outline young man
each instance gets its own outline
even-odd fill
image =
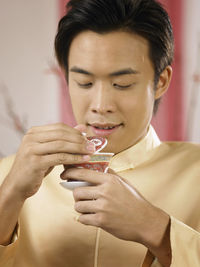
[[[171,64],[173,56],[173,36],[168,16],[160,4],[153,0],[71,0],[68,5],[69,9],[67,14],[60,22],[55,44],[57,58],[61,66],[65,71],[69,87],[74,112],[78,125],[74,129],[64,124],[49,125],[31,128],[26,134],[16,155],[2,160],[0,164],[0,180],[2,184],[0,190],[0,266],[12,266],[73,267],[77,266],[88,267],[93,266],[112,267],[121,266],[125,267],[136,266],[200,266],[199,250],[200,244],[198,207],[200,198],[198,183],[199,179],[199,146],[183,143],[161,143],[150,124],[151,119],[158,106],[158,102],[169,86],[172,74]],[[102,136],[108,138],[108,144],[103,151],[116,153],[111,161],[108,174],[85,169],[69,168],[73,164],[88,161],[95,148],[84,138],[81,132],[86,132],[88,136]],[[72,193],[59,185],[59,176],[64,180],[73,179],[88,181],[94,186],[76,188]],[[62,165],[68,166],[64,172]]]

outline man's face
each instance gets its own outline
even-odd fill
[[[143,38],[135,34],[117,31],[105,34],[98,34],[90,31],[79,33],[73,41],[70,48],[68,61],[69,67],[68,79],[69,83],[69,88],[74,114],[78,124],[84,124],[87,128],[87,134],[91,136],[105,136],[108,140],[108,144],[104,151],[118,153],[137,143],[142,138],[146,135],[152,117],[154,102],[154,69],[149,57],[149,46],[147,41]]]

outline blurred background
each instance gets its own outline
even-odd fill
[[[57,66],[54,54],[54,50],[53,46],[58,22],[65,10],[66,0],[37,0],[33,1],[22,0],[14,1],[0,0],[0,121],[0,158],[12,154],[16,152],[24,134],[30,127],[59,122],[64,122],[71,125],[75,125],[70,103],[66,84]],[[175,58],[173,66],[174,73],[172,83],[167,94],[163,99],[158,112],[153,120],[153,124],[162,140],[166,140],[200,142],[200,25],[199,21],[200,9],[200,0],[162,0],[161,2],[169,12],[173,26],[175,37]]]

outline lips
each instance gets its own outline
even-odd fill
[[[96,128],[107,130],[117,127],[121,125],[123,124],[121,123],[117,124],[113,123],[91,123],[89,124],[88,122],[88,125]]]
[[[95,135],[100,136],[106,136],[111,134],[115,132],[119,127],[123,125],[122,123],[118,124],[110,123],[103,124],[101,123],[92,123],[87,125],[90,127],[91,127],[92,130]]]

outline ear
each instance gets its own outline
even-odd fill
[[[156,86],[155,94],[154,98],[156,99],[154,100],[158,99],[163,96],[163,95],[167,90],[169,86],[172,76],[172,68],[171,66],[167,66],[164,71],[160,74],[159,80]]]

